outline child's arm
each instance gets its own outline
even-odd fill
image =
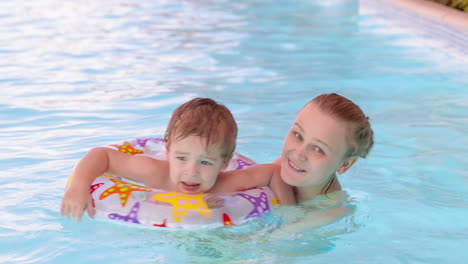
[[[294,193],[293,186],[291,186],[284,182],[281,177],[280,172],[280,167],[276,166],[277,168],[275,169],[269,185],[270,189],[273,191],[276,197],[281,205],[292,205],[296,204],[295,194]]]
[[[91,183],[99,176],[106,172],[109,172],[136,181],[141,182],[151,187],[158,184],[160,179],[159,175],[165,175],[168,171],[167,161],[156,160],[145,156],[133,156],[108,148],[102,147],[98,147],[90,150],[79,162],[75,168],[74,175],[67,190],[62,198],[61,213],[62,216],[70,216],[78,220],[80,220],[85,209],[92,218],[94,215],[94,209],[91,204],[91,198],[89,190]]]
[[[227,171],[220,174],[214,187],[209,191],[218,193],[240,191],[257,187],[266,186],[269,184],[272,176],[273,175],[274,165],[268,164],[256,164],[251,166],[244,169]]]
[[[272,164],[281,165],[281,156],[279,157],[272,162]]]
[[[270,187],[280,202],[280,204],[296,204],[292,187],[285,183],[280,176],[280,168],[278,165],[270,164],[256,164],[244,169],[225,172],[219,176],[216,186],[210,192],[228,192],[239,191],[257,187],[268,186]]]

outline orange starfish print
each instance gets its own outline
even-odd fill
[[[150,192],[153,190],[152,189],[145,187],[125,182],[115,179],[109,179],[116,184],[113,184],[115,185],[111,187],[106,190],[100,195],[99,200],[101,200],[113,194],[119,194],[122,207],[124,207],[126,204],[130,196],[131,192],[136,191],[141,191]]]
[[[116,144],[109,145],[115,147],[119,150],[118,151],[125,153],[129,155],[143,154],[144,152],[141,150],[136,149],[129,143],[125,141],[124,144],[120,145],[114,145]]]

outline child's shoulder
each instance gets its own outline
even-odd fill
[[[233,170],[225,171],[220,173],[221,178],[228,177],[237,176],[235,177],[247,176],[250,178],[260,177],[261,178],[265,177],[265,175],[271,175],[276,172],[275,171],[280,169],[279,165],[268,163],[264,163],[266,164],[254,164],[250,166],[237,170]]]
[[[280,165],[275,164],[271,163],[264,163],[262,164],[255,164],[251,166],[246,168],[246,169],[257,170],[267,170],[271,171],[273,170],[280,169]]]

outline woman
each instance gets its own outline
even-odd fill
[[[347,198],[337,178],[337,174],[341,174],[348,170],[360,157],[365,158],[373,145],[373,132],[368,118],[359,107],[350,100],[335,93],[323,94],[313,99],[304,106],[298,114],[292,126],[285,139],[281,156],[274,163],[281,165],[281,179],[293,187],[297,202],[309,207],[319,208],[322,210],[314,210],[306,216],[308,225],[306,226],[327,224],[351,212],[344,206],[340,206]]]

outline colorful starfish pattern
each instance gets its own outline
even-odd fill
[[[90,186],[90,192],[91,194],[101,186],[105,184],[103,183],[96,183],[98,184],[94,184]]]
[[[258,217],[264,214],[265,213],[270,211],[270,209],[269,204],[267,199],[267,195],[265,192],[261,192],[259,197],[255,197],[247,194],[239,193],[237,195],[242,197],[249,201],[254,207],[254,209],[247,215],[245,219],[247,219],[253,217]]]
[[[166,222],[167,224],[167,219],[164,219],[162,224],[153,224],[153,226],[162,227],[167,227]]]
[[[224,226],[229,226],[234,225],[231,220],[230,216],[228,214],[224,213],[223,212],[222,219],[223,217],[223,222]]]
[[[144,147],[145,147],[148,141],[152,141],[156,143],[159,142],[164,142],[164,139],[160,138],[138,138],[136,141],[139,146]]]
[[[176,192],[169,193],[162,193],[156,194],[151,198],[157,201],[167,202],[173,205],[173,217],[175,222],[180,222],[189,210],[194,210],[198,212],[202,215],[207,218],[211,217],[211,212],[207,205],[203,199],[203,197],[209,195],[207,194],[194,195]]]
[[[113,220],[118,220],[126,222],[137,223],[135,224],[140,224],[140,222],[138,220],[138,212],[140,207],[140,203],[138,201],[131,209],[129,214],[125,216],[124,215],[120,215],[116,213],[109,214],[108,217]]]
[[[99,200],[101,200],[113,194],[119,194],[122,207],[124,207],[126,204],[130,196],[131,192],[136,191],[141,191],[150,192],[153,190],[152,189],[145,187],[137,185],[131,183],[123,182],[119,180],[115,179],[109,179],[116,184],[113,184],[115,185],[111,187],[106,190],[100,195]]]
[[[144,224],[156,227],[181,227],[190,226],[194,224],[215,223],[226,226],[230,226],[241,223],[249,218],[258,217],[270,211],[272,206],[276,205],[280,202],[271,196],[268,188],[256,188],[228,194],[219,194],[215,196],[207,194],[189,194],[174,192],[164,192],[126,182],[126,179],[112,175],[101,175],[90,187],[90,193],[94,195],[92,202],[98,205],[97,210],[100,216],[104,216],[114,220],[140,224]],[[147,137],[133,139],[110,145],[114,149],[129,155],[146,154],[157,159],[165,159],[164,138]],[[238,170],[251,166],[256,163],[237,152],[230,162],[228,170]],[[66,185],[72,182],[74,175],[73,170]],[[159,208],[164,215],[153,215],[153,211],[159,213]],[[104,199],[114,194],[117,194],[110,199]],[[239,205],[241,208],[232,208]],[[101,193],[96,191],[105,190]],[[252,204],[252,209],[248,204]]]
[[[115,147],[119,150],[118,151],[125,153],[129,155],[143,154],[144,152],[140,150],[136,149],[128,142],[124,142],[124,144],[120,145],[109,145]]]
[[[271,205],[275,205],[273,206],[279,205],[278,200],[275,198],[270,198],[270,201]]]
[[[237,163],[238,163],[238,167],[236,168],[235,169],[235,170],[239,170],[245,167],[251,166],[252,164],[246,162],[240,159],[236,159]]]
[[[67,189],[70,185],[74,177],[74,170],[72,170],[70,174],[65,188]]]

